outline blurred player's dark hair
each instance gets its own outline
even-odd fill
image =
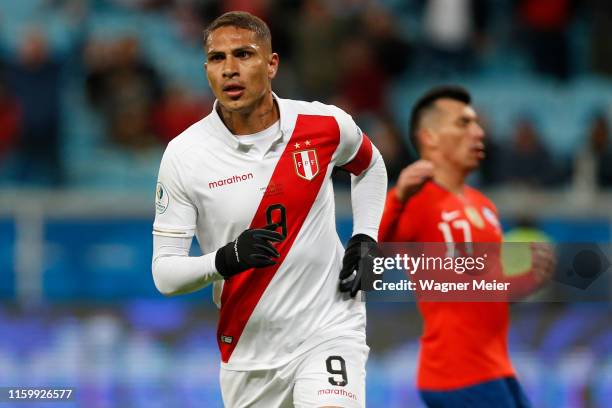
[[[418,140],[418,132],[420,124],[425,112],[432,107],[437,100],[442,99],[450,99],[462,102],[469,105],[471,101],[471,94],[464,88],[457,85],[442,85],[430,89],[419,98],[412,109],[410,119],[410,141],[415,152],[419,152],[420,148]]]
[[[269,28],[265,22],[258,17],[247,12],[239,11],[231,11],[233,12],[228,12],[218,17],[204,30],[203,35],[204,48],[206,49],[206,43],[209,36],[213,31],[221,27],[230,26],[245,29],[254,32],[257,39],[267,44],[271,48],[271,33]]]

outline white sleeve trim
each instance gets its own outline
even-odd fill
[[[156,224],[154,224],[152,233],[153,235],[169,237],[174,237],[191,238],[194,236],[196,227],[194,226],[177,227],[175,226],[167,226]]]

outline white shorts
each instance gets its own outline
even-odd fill
[[[365,407],[365,370],[369,349],[362,338],[352,337],[341,337],[322,343],[283,366],[268,370],[238,371],[229,370],[222,367],[220,371],[220,381],[224,405],[228,408],[256,407],[269,408],[281,408],[288,407],[307,408],[331,406],[336,407],[358,408]]]

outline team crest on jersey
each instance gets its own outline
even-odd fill
[[[319,172],[319,165],[317,155],[315,149],[312,149],[295,152],[293,153],[293,157],[296,171],[297,175],[302,178],[309,181],[313,179]]]
[[[484,215],[484,216],[489,222],[491,224],[495,227],[498,228],[501,226],[497,217],[493,211],[487,207],[482,207],[482,211]]]
[[[471,224],[480,229],[483,229],[485,225],[484,221],[477,209],[471,206],[466,206],[468,207],[465,207],[464,211]]]

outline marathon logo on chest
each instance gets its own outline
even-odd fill
[[[209,182],[208,187],[212,189],[225,186],[244,181],[253,179],[254,176],[252,172],[240,175],[235,175],[231,177],[214,181]]]
[[[306,150],[295,152],[293,154],[294,163],[296,172],[298,176],[304,179],[309,181],[313,179],[319,172],[319,165],[316,150],[312,149],[310,150]]]

